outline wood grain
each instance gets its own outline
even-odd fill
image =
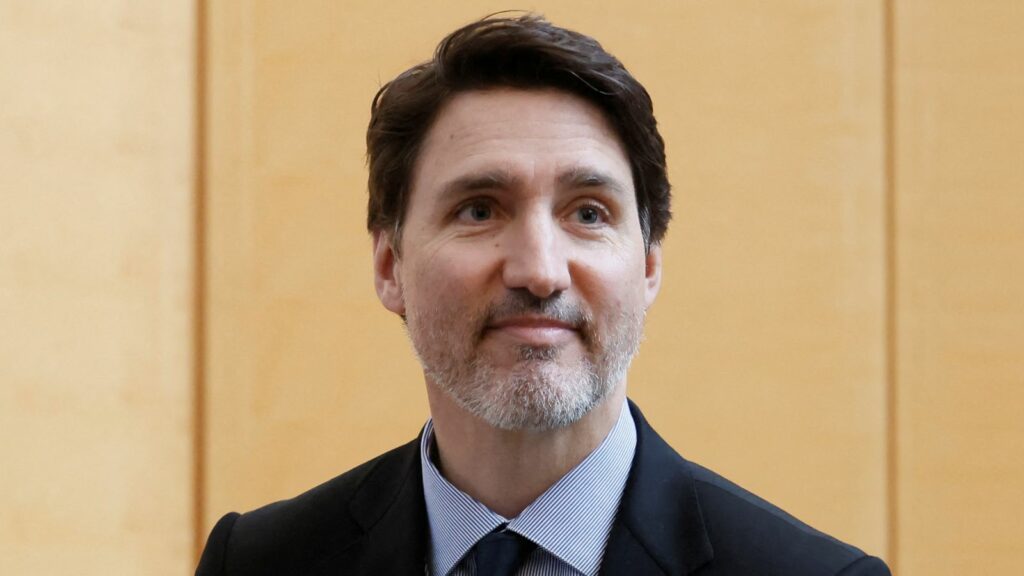
[[[0,232],[0,574],[184,574],[193,567],[192,392],[193,45],[194,13],[190,3],[108,1],[83,3],[0,2]]]
[[[1020,497],[1024,474],[1024,274],[1024,34],[1024,11],[1020,3],[1009,1],[968,3],[908,1],[896,4],[896,128],[898,419],[898,509],[899,573],[904,575],[1017,574],[1024,570],[1024,500]]]

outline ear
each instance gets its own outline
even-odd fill
[[[376,229],[373,233],[373,255],[375,279],[375,286],[378,297],[386,309],[400,316],[404,316],[405,312],[404,296],[400,271],[399,260],[395,253],[391,234]]]
[[[652,244],[649,249],[646,256],[645,283],[645,308],[650,308],[659,292],[661,283],[662,271],[662,253],[660,244]]]

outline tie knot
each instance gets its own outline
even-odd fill
[[[522,563],[526,557],[533,549],[535,545],[521,536],[511,531],[494,531],[481,538],[474,547],[476,564],[476,576],[511,576]]]

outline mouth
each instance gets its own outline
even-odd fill
[[[559,346],[579,338],[579,331],[576,326],[567,322],[544,316],[516,316],[499,319],[486,325],[485,336],[491,336],[520,345],[537,346]]]

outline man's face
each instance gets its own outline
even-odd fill
[[[465,410],[498,428],[544,430],[574,424],[624,381],[626,371],[641,337],[645,309],[652,303],[660,285],[660,246],[645,252],[629,163],[617,135],[597,108],[572,94],[549,90],[495,89],[462,93],[447,103],[425,138],[413,174],[400,251],[393,252],[388,235],[375,235],[375,264],[378,294],[387,308],[404,316],[429,386],[437,386]]]

